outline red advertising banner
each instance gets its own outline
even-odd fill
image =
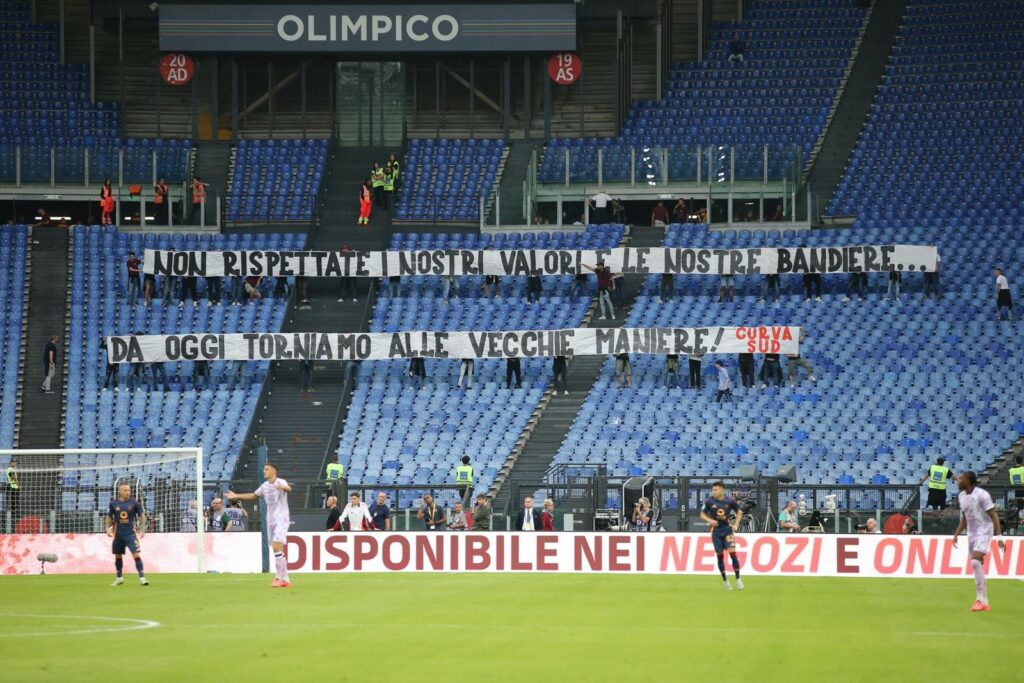
[[[172,53],[162,55],[159,64],[159,68],[161,77],[167,84],[178,86],[188,84],[193,78],[195,71],[195,63],[191,56],[181,53]]]
[[[575,82],[582,74],[582,61],[576,53],[568,52],[553,55],[549,58],[548,65],[548,71],[550,79],[555,83],[561,85],[569,85]]]

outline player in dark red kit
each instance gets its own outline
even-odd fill
[[[735,533],[744,514],[734,499],[725,495],[725,488],[723,482],[715,482],[712,486],[712,496],[706,499],[699,517],[710,524],[718,566],[726,590],[732,590],[726,574],[724,555],[730,556],[736,579],[737,588],[741,590],[745,587],[740,577],[740,567],[739,560],[735,552]]]

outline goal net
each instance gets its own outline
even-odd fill
[[[106,533],[109,503],[117,497],[119,485],[128,484],[131,488],[131,497],[138,499],[145,510],[145,533],[193,533],[197,535],[198,561],[197,571],[204,571],[203,542],[205,505],[201,448],[107,448],[101,449],[0,450],[0,470],[2,474],[0,534],[73,534]]]

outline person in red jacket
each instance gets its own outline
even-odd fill
[[[357,225],[368,225],[372,204],[372,198],[371,183],[369,179],[366,179],[360,188],[359,195],[360,210]]]
[[[115,201],[112,194],[111,180],[108,177],[104,182],[101,188],[100,195],[101,225],[113,225],[112,215],[115,209]]]
[[[554,522],[555,507],[553,501],[550,499],[546,499],[543,503],[543,510],[541,514],[542,531],[555,531]]]

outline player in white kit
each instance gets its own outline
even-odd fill
[[[960,491],[958,498],[961,511],[961,519],[953,537],[953,546],[956,547],[958,537],[966,527],[969,544],[969,549],[976,586],[976,600],[970,611],[990,611],[987,598],[986,582],[983,565],[984,559],[989,550],[993,535],[997,537],[1002,535],[1000,523],[991,497],[988,492],[977,486],[977,475],[972,471],[965,471],[958,477],[957,482]],[[1001,550],[1005,550],[1005,542],[999,538],[998,545]]]
[[[268,463],[263,468],[264,483],[252,494],[237,494],[227,490],[226,497],[230,500],[242,500],[253,501],[259,498],[263,498],[267,506],[268,537],[271,542],[275,557],[276,576],[271,586],[285,588],[290,587],[284,548],[287,533],[290,527],[290,516],[287,495],[293,489],[285,480],[277,476],[278,472],[276,465]]]

